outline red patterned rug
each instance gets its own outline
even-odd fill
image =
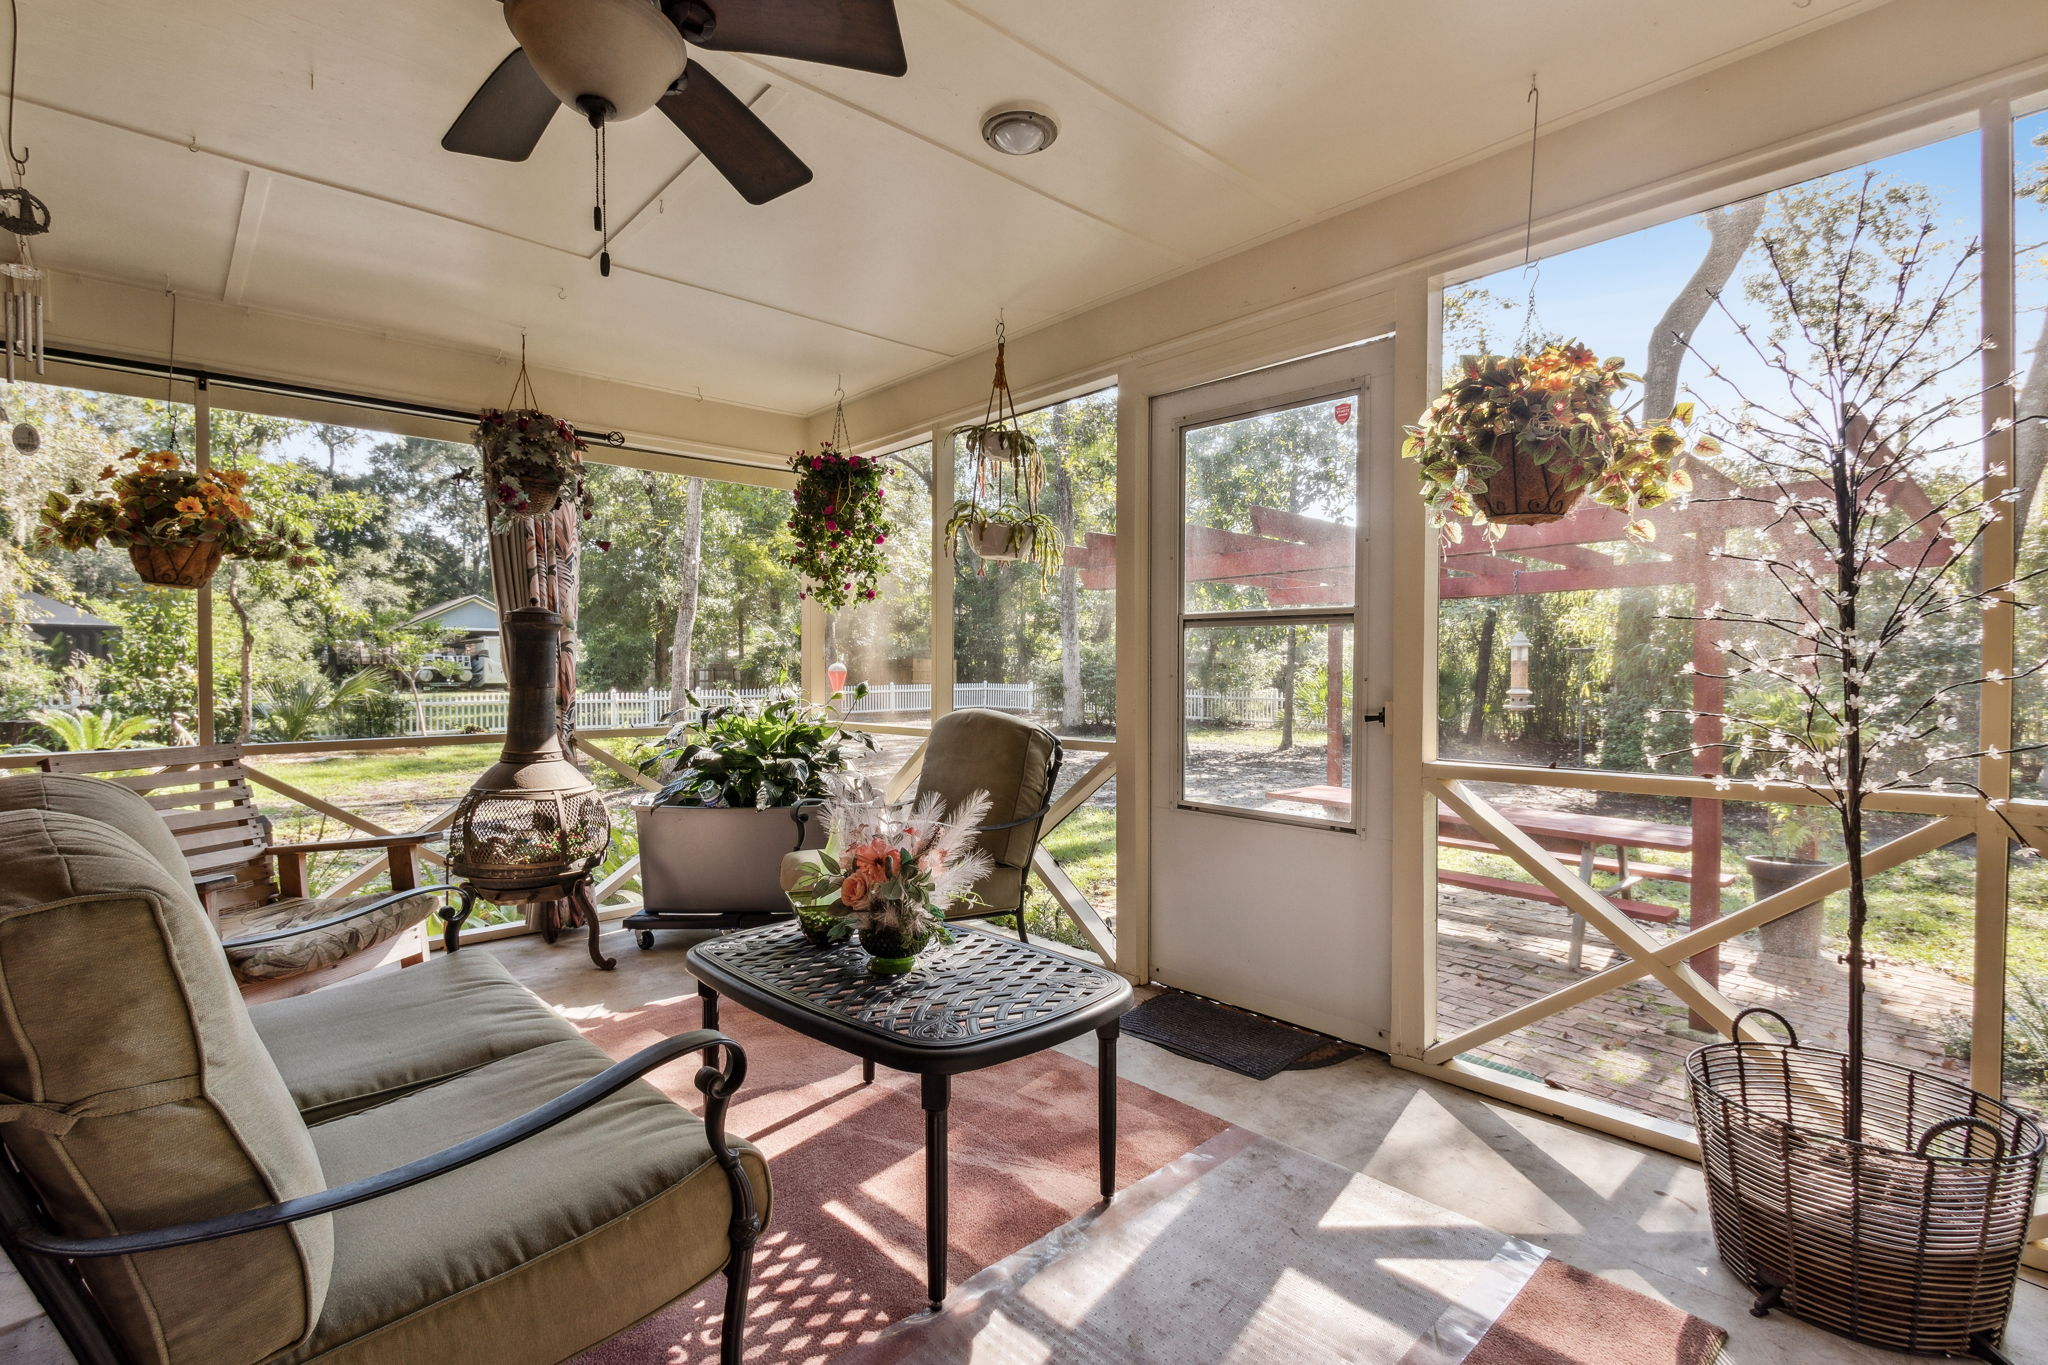
[[[767,1153],[775,1185],[773,1219],[756,1252],[746,1361],[812,1365],[873,1337],[888,1323],[924,1310],[923,1121],[917,1077],[881,1070],[873,1086],[862,1085],[859,1061],[727,1003],[719,1022],[747,1051],[748,1075],[728,1122]],[[950,1278],[955,1286],[1097,1204],[1096,1069],[1055,1051],[954,1078],[950,1115]],[[1126,1187],[1223,1131],[1224,1121],[1125,1080],[1119,1088],[1119,1186]],[[715,1278],[695,1295],[577,1358],[588,1365],[687,1365],[715,1361],[722,1278]],[[694,996],[583,1026],[588,1036],[618,1058],[665,1036],[701,1026],[701,1006]],[[653,1079],[694,1111],[700,1106],[688,1066],[671,1066]]]

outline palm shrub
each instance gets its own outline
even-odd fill
[[[303,678],[291,684],[265,689],[266,728],[271,738],[283,741],[301,741],[319,738],[323,730],[333,730],[340,724],[344,707],[384,694],[381,671],[375,668],[362,669],[337,683],[323,677]]]
[[[155,718],[145,716],[121,716],[110,709],[93,710],[82,707],[52,708],[46,707],[30,712],[30,718],[52,736],[58,752],[84,752],[142,747],[139,740],[156,726]],[[30,751],[38,751],[42,746],[24,746]]]

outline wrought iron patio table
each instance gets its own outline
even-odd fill
[[[1092,1031],[1098,1038],[1099,1185],[1105,1201],[1115,1193],[1116,1051],[1120,1017],[1134,1004],[1130,984],[1120,975],[1060,953],[974,928],[954,926],[955,942],[926,950],[911,973],[894,977],[872,975],[856,948],[815,948],[793,922],[721,936],[693,946],[686,957],[704,1005],[704,1028],[716,1028],[719,999],[726,996],[780,1025],[862,1059],[864,1080],[872,1082],[876,1064],[919,1076],[925,1116],[928,1298],[936,1309],[947,1294],[948,1117],[952,1077],[1029,1055]]]

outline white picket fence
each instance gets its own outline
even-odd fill
[[[1185,693],[1184,720],[1197,724],[1277,725],[1281,717],[1281,695],[1278,689],[1264,689],[1255,691],[1218,693],[1190,692]]]
[[[501,690],[426,692],[419,698],[426,733],[437,734],[503,730],[507,718],[510,694]],[[580,692],[575,703],[576,724],[581,728],[637,728],[663,725],[672,707],[669,690]],[[873,720],[928,714],[932,704],[930,684],[872,684],[866,696],[851,708],[852,713]],[[956,683],[954,705],[1030,713],[1035,707],[1035,688],[1032,684]],[[705,688],[696,693],[702,704],[753,703],[794,694],[789,688]],[[411,721],[414,713],[408,697],[405,717]]]

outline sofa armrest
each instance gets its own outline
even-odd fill
[[[744,1051],[732,1039],[714,1030],[701,1029],[663,1039],[523,1115],[440,1152],[375,1175],[317,1193],[214,1218],[142,1232],[87,1238],[69,1237],[35,1224],[9,1229],[14,1244],[44,1256],[84,1259],[129,1255],[203,1243],[327,1214],[411,1187],[463,1167],[537,1135],[598,1103],[648,1072],[691,1051],[703,1049],[707,1058],[694,1080],[706,1099],[704,1125],[713,1152],[731,1187],[733,1210],[731,1234],[735,1256],[745,1256],[761,1227],[751,1185],[723,1130],[727,1103],[745,1079]],[[722,1049],[724,1067],[711,1063]]]

